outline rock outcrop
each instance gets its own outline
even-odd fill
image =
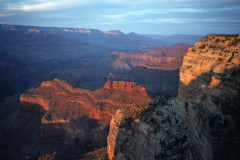
[[[83,147],[87,147],[92,148],[102,146],[106,143],[106,137],[108,133],[108,127],[111,119],[115,112],[120,106],[132,103],[137,105],[146,104],[151,101],[144,88],[130,82],[112,82],[114,83],[107,82],[104,88],[98,90],[92,91],[73,87],[65,81],[55,79],[52,81],[45,81],[38,88],[32,89],[20,96],[20,112],[40,112],[44,114],[41,120],[41,135],[44,137],[59,137],[64,138],[68,141],[76,143]]]
[[[191,160],[230,159],[239,159],[240,155],[240,123],[239,119],[240,113],[240,52],[240,36],[236,35],[208,35],[208,36],[188,50],[188,52],[184,58],[182,66],[180,70],[180,84],[178,97],[174,100],[165,98],[155,99],[146,109],[141,109],[141,114],[134,118],[128,113],[135,108],[130,106],[126,111],[118,110],[111,121],[110,130],[108,137],[108,153],[110,159],[187,159]],[[135,110],[134,113],[139,113]]]
[[[130,81],[139,84],[145,88],[152,97],[158,96],[160,95],[175,96],[178,94],[179,72],[180,67],[182,64],[183,58],[187,51],[189,44],[179,44],[170,47],[164,46],[160,48],[155,49],[151,50],[147,50],[141,49],[138,53],[130,52],[127,53],[123,52],[115,52],[109,55],[104,58],[102,63],[106,64],[110,64],[110,68],[114,68],[116,71],[108,75],[108,80],[113,81]]]
[[[125,106],[118,110],[115,115],[112,119],[110,125],[110,131],[108,137],[108,149],[109,159],[128,159],[132,160],[139,159],[150,159],[148,160],[157,159],[184,159],[187,157],[188,145],[188,127],[187,123],[186,114],[183,109],[174,98],[163,97],[159,97],[154,99],[152,103],[148,106]]]
[[[124,33],[118,30],[109,30],[111,31],[107,31],[103,32],[105,36],[111,35],[118,36],[123,36],[124,34]]]
[[[91,35],[92,33],[90,29],[74,28],[70,29],[72,28],[60,28],[65,32],[77,32],[86,34]]]
[[[179,74],[179,70],[162,70],[151,68],[151,69],[147,67],[141,66],[133,68],[129,71],[120,73],[110,73],[108,77],[109,82],[110,81],[129,81],[134,82],[141,85],[142,86],[146,89],[149,95],[153,97],[161,95],[174,96],[178,95],[178,88],[179,78],[178,80]]]
[[[146,88],[140,87],[142,86],[137,86],[135,83],[122,81],[113,81],[112,83],[108,81],[105,85],[104,88],[107,89],[111,89],[127,92],[138,92],[144,95],[147,95],[147,93],[145,89]]]
[[[40,30],[37,28],[29,28],[28,31],[28,33],[40,33]]]
[[[239,36],[216,36],[212,35],[206,40],[204,40],[195,44],[194,47],[189,48],[188,52],[184,58],[183,64],[180,70],[180,78],[179,97],[182,97],[184,99],[188,99],[196,97],[200,93],[198,92],[201,87],[208,86],[212,88],[218,88],[222,91],[232,91],[236,90],[235,83],[237,78],[234,74],[238,71],[238,69],[240,62],[239,46],[240,40]],[[235,89],[232,89],[231,86],[235,88]]]
[[[209,35],[200,42],[195,44],[193,48],[189,48],[188,52],[184,58],[183,64],[180,70],[180,78],[179,97],[185,101],[187,100],[185,105],[189,120],[190,128],[190,146],[189,159],[205,160],[206,159],[238,159],[240,151],[240,125],[239,120],[240,110],[239,106],[240,102],[240,36],[236,35]]]
[[[151,69],[172,70],[176,70],[180,68],[182,64],[183,56],[187,53],[187,49],[192,45],[186,44],[177,44],[179,45],[170,46],[172,47],[163,46],[157,49],[149,50],[146,52],[140,53],[128,52],[130,53],[120,52],[121,53],[116,52],[112,53],[113,54],[109,56],[116,58],[112,64],[112,66],[116,69],[120,69],[129,70],[137,66],[143,66]]]

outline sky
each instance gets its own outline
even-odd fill
[[[235,34],[240,32],[240,0],[0,0],[0,24],[29,25],[37,26],[60,27],[85,28],[98,29],[103,31],[114,30],[120,30],[125,33],[134,32],[142,34],[193,34],[204,35],[210,33]]]

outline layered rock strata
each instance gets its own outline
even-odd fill
[[[113,81],[131,81],[141,85],[145,87],[149,94],[153,97],[161,95],[176,96],[178,92],[179,74],[179,70],[182,64],[183,58],[187,51],[187,49],[192,45],[186,44],[180,44],[169,47],[165,46],[150,50],[141,50],[137,53],[133,52],[115,52],[108,55],[101,61],[105,64],[110,64],[110,68],[114,68],[116,71],[108,75],[108,80]]]
[[[240,40],[239,36],[216,36],[212,35],[206,40],[204,40],[195,44],[194,47],[189,48],[188,53],[184,56],[183,64],[180,70],[180,78],[179,97],[182,97],[184,99],[190,99],[196,97],[199,93],[199,88],[203,88],[204,86],[208,86],[212,88],[219,88],[220,91],[228,91],[230,92],[236,90],[231,88],[235,86],[236,80],[235,71],[237,73],[240,62],[239,46]]]
[[[164,46],[163,46],[159,48],[142,52],[143,53],[137,53],[131,52],[127,53],[123,52],[117,53],[119,52],[115,52],[108,56],[115,58],[114,63],[113,61],[112,66],[116,69],[120,69],[129,70],[137,66],[141,66],[146,67],[150,69],[172,70],[176,70],[180,68],[182,64],[182,61],[184,56],[187,52],[188,48],[192,45],[186,44],[181,44],[170,47]]]
[[[156,97],[153,101],[149,106],[125,106],[118,110],[115,115],[112,119],[110,125],[110,131],[107,139],[108,145],[108,149],[109,159],[150,159],[185,159],[187,155],[188,145],[188,133],[187,135],[188,127],[187,123],[186,114],[183,108],[177,103],[175,98],[163,97]]]
[[[227,35],[209,35],[200,42],[196,43],[193,48],[189,48],[188,52],[184,58],[183,64],[180,70],[180,78],[179,97],[186,101],[185,107],[188,114],[190,127],[190,146],[189,159],[205,160],[206,159],[235,159],[239,157],[240,139],[239,140],[240,132],[239,124],[240,107],[240,52],[240,36],[236,35],[235,36]]]
[[[110,121],[116,110],[121,106],[131,103],[140,105],[149,103],[151,100],[145,90],[145,89],[133,83],[120,81],[111,83],[107,82],[103,88],[98,90],[92,91],[72,87],[71,85],[64,81],[56,79],[52,81],[45,81],[38,88],[32,89],[20,96],[20,112],[40,112],[44,114],[41,120],[41,135],[44,137],[59,137],[74,141],[83,147],[94,147],[101,146],[106,142],[106,138]]]
[[[108,137],[108,153],[110,159],[180,159],[199,160],[222,159],[239,159],[240,155],[240,123],[239,119],[240,113],[240,52],[240,36],[236,35],[209,35],[200,42],[196,43],[193,48],[189,48],[188,52],[184,58],[182,66],[180,70],[180,81],[179,94],[175,101],[161,98],[157,101],[153,101],[142,114],[135,119],[118,110],[111,122],[110,131]],[[128,110],[132,110],[131,106]],[[168,117],[167,121],[164,117]],[[172,142],[175,145],[171,146]]]

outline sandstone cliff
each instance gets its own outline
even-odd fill
[[[92,148],[102,146],[106,143],[106,137],[108,133],[108,127],[111,119],[117,109],[121,106],[131,103],[139,105],[149,103],[151,100],[145,90],[145,89],[133,83],[120,81],[111,83],[107,82],[103,88],[98,90],[92,91],[72,87],[71,85],[64,81],[55,79],[52,81],[45,81],[38,88],[32,89],[20,96],[20,111],[24,113],[29,112],[33,113],[38,112],[44,114],[41,120],[41,128],[40,132],[43,137],[60,137],[66,140],[67,143],[73,142],[84,148]]]
[[[180,78],[179,97],[184,100],[188,100],[185,105],[189,120],[190,128],[190,146],[189,159],[197,159],[201,160],[210,159],[239,159],[240,147],[240,127],[239,119],[240,111],[240,58],[240,36],[235,35],[209,35],[200,42],[195,44],[193,48],[189,48],[187,55],[184,58],[183,64],[180,70]]]
[[[116,58],[112,64],[112,66],[116,69],[120,69],[129,70],[137,66],[143,66],[152,69],[171,70],[175,70],[180,68],[181,67],[183,58],[187,51],[187,49],[192,45],[186,44],[178,44],[180,45],[175,45],[171,47],[163,46],[159,48],[151,50],[146,51],[148,52],[139,53],[129,52],[130,53],[120,52],[121,53],[116,52],[112,53],[111,57]]]
[[[137,159],[139,160],[150,159],[148,160],[157,159],[185,159],[187,154],[188,142],[188,137],[187,133],[188,129],[186,114],[183,108],[181,108],[174,98],[162,97],[158,97],[148,106],[125,106],[118,110],[115,115],[112,119],[110,125],[110,131],[107,139],[108,145],[108,149],[109,159],[128,159],[133,160]]]
[[[115,52],[107,56],[103,59],[102,63],[106,64],[110,64],[110,68],[115,68],[114,72],[109,74],[108,80],[113,81],[131,81],[141,85],[145,88],[149,94],[153,97],[160,95],[175,96],[178,94],[179,72],[180,67],[182,64],[183,58],[187,51],[189,44],[179,44],[170,47],[164,46],[151,50],[147,50],[141,49],[138,53],[132,52]]]
[[[216,36],[212,35],[206,40],[204,40],[195,44],[194,47],[189,48],[188,52],[184,58],[183,64],[180,70],[180,78],[179,97],[186,99],[192,98],[196,97],[199,93],[198,92],[199,88],[206,86],[213,88],[220,88],[221,91],[231,91],[232,90],[231,86],[235,88],[233,91],[236,89],[234,83],[236,82],[237,76],[235,76],[235,72],[237,72],[240,63],[239,46],[240,40],[239,36]],[[221,82],[225,81],[225,83]]]
[[[240,120],[239,122],[240,111],[239,107],[240,101],[240,36],[236,35],[208,35],[208,36],[188,50],[188,52],[184,58],[182,66],[180,70],[180,84],[178,97],[174,100],[170,99],[162,98],[155,99],[143,113],[139,115],[137,119],[130,117],[126,113],[119,109],[111,121],[110,130],[108,137],[108,153],[110,159],[184,159],[197,160],[220,159],[239,159],[240,155]],[[133,108],[130,107],[129,112]]]

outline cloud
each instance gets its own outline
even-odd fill
[[[163,18],[147,19],[143,19],[142,23],[157,24],[182,24],[184,25],[189,24],[196,25],[198,24],[203,25],[203,24],[207,26],[211,24],[216,25],[221,25],[233,23],[236,25],[240,22],[238,19],[227,19],[224,17],[214,17],[212,18]]]
[[[79,7],[83,7],[87,6],[87,7],[95,9],[105,7],[107,8],[110,7],[120,8],[121,6],[125,6],[121,9],[126,10],[131,10],[133,11],[128,11],[127,15],[136,15],[155,14],[159,14],[165,12],[189,12],[187,13],[195,12],[193,13],[202,12],[206,12],[205,8],[195,8],[201,6],[216,8],[215,4],[216,5],[222,5],[222,7],[227,6],[227,4],[240,4],[240,0],[213,0],[207,3],[207,0],[170,0],[172,1],[166,0],[137,0],[133,1],[121,0],[67,0],[22,0],[23,1],[15,0],[0,0],[0,8],[9,10],[29,12],[30,11],[48,11]]]
[[[162,11],[158,9],[159,10],[155,9],[143,9],[141,10],[136,10],[127,12],[126,14],[130,16],[140,16],[148,14],[153,14],[162,13]]]
[[[167,18],[158,18],[156,19],[143,19],[142,23],[143,21],[144,23],[159,24],[163,24],[170,23],[175,24],[186,23],[186,19],[181,19]]]
[[[188,13],[196,13],[205,12],[209,12],[205,9],[199,8],[172,8],[174,9],[171,8],[167,10],[170,12],[180,12],[178,13],[182,12],[185,13],[183,12]]]
[[[114,23],[111,22],[101,22],[97,24],[101,25],[110,25]]]
[[[207,12],[209,11],[205,9],[195,8],[172,8],[154,9],[149,8],[147,9],[135,10],[124,12],[118,13],[120,14],[113,14],[103,15],[100,17],[104,18],[113,19],[118,18],[122,18],[133,17],[133,18],[137,16],[140,17],[140,16],[153,15],[157,15],[161,16],[167,13],[198,13]],[[173,21],[171,20],[170,20],[168,21]]]
[[[156,31],[169,33],[172,32],[176,33],[181,30],[177,27],[182,27],[184,33],[190,31],[187,29],[191,28],[192,32],[199,32],[204,30],[200,28],[202,27],[196,28],[196,26],[205,26],[206,31],[208,27],[221,27],[226,26],[225,30],[232,31],[232,28],[237,28],[240,24],[240,0],[170,0],[136,0],[132,1],[126,0],[0,0],[0,21],[8,21],[9,23],[16,24],[63,26],[68,26],[91,28],[111,29],[128,30],[128,32],[134,31],[149,32],[140,30],[148,30],[152,27],[156,29],[154,30],[150,29],[152,32]]]
[[[45,2],[47,3],[41,3],[37,4],[27,5],[14,6],[7,8],[11,10],[15,10],[30,11],[43,11],[55,8],[56,5],[54,3],[50,2]]]
[[[123,18],[127,17],[127,15],[121,14],[113,14],[111,15],[101,15],[100,17],[108,19],[114,19]]]
[[[105,0],[109,3],[125,3],[127,1],[123,0]]]
[[[0,2],[0,5],[5,6],[5,9],[9,10],[28,11],[46,11],[57,10],[67,8],[72,8],[82,6],[100,6],[104,4],[114,4],[112,5],[125,4],[126,2],[126,0],[97,0],[99,1],[91,0],[50,0],[52,1],[46,0],[29,0],[17,1],[13,0],[7,1],[4,0],[3,2]],[[0,8],[4,8],[2,7],[0,7]]]
[[[0,17],[6,17],[16,15],[14,14],[10,14],[0,13]]]
[[[212,23],[236,23],[236,24],[240,22],[238,19],[228,19],[221,17],[217,17],[219,18],[208,18],[200,20],[203,22]]]
[[[59,0],[59,3],[56,3],[58,2],[54,0],[50,2],[48,1],[42,0],[44,1],[38,1],[33,3],[32,1],[27,1],[19,3],[10,3],[8,4],[6,9],[12,11],[10,10],[17,11],[43,11],[54,10],[58,8],[59,6],[63,6],[63,1]],[[68,6],[67,4],[66,6]]]

